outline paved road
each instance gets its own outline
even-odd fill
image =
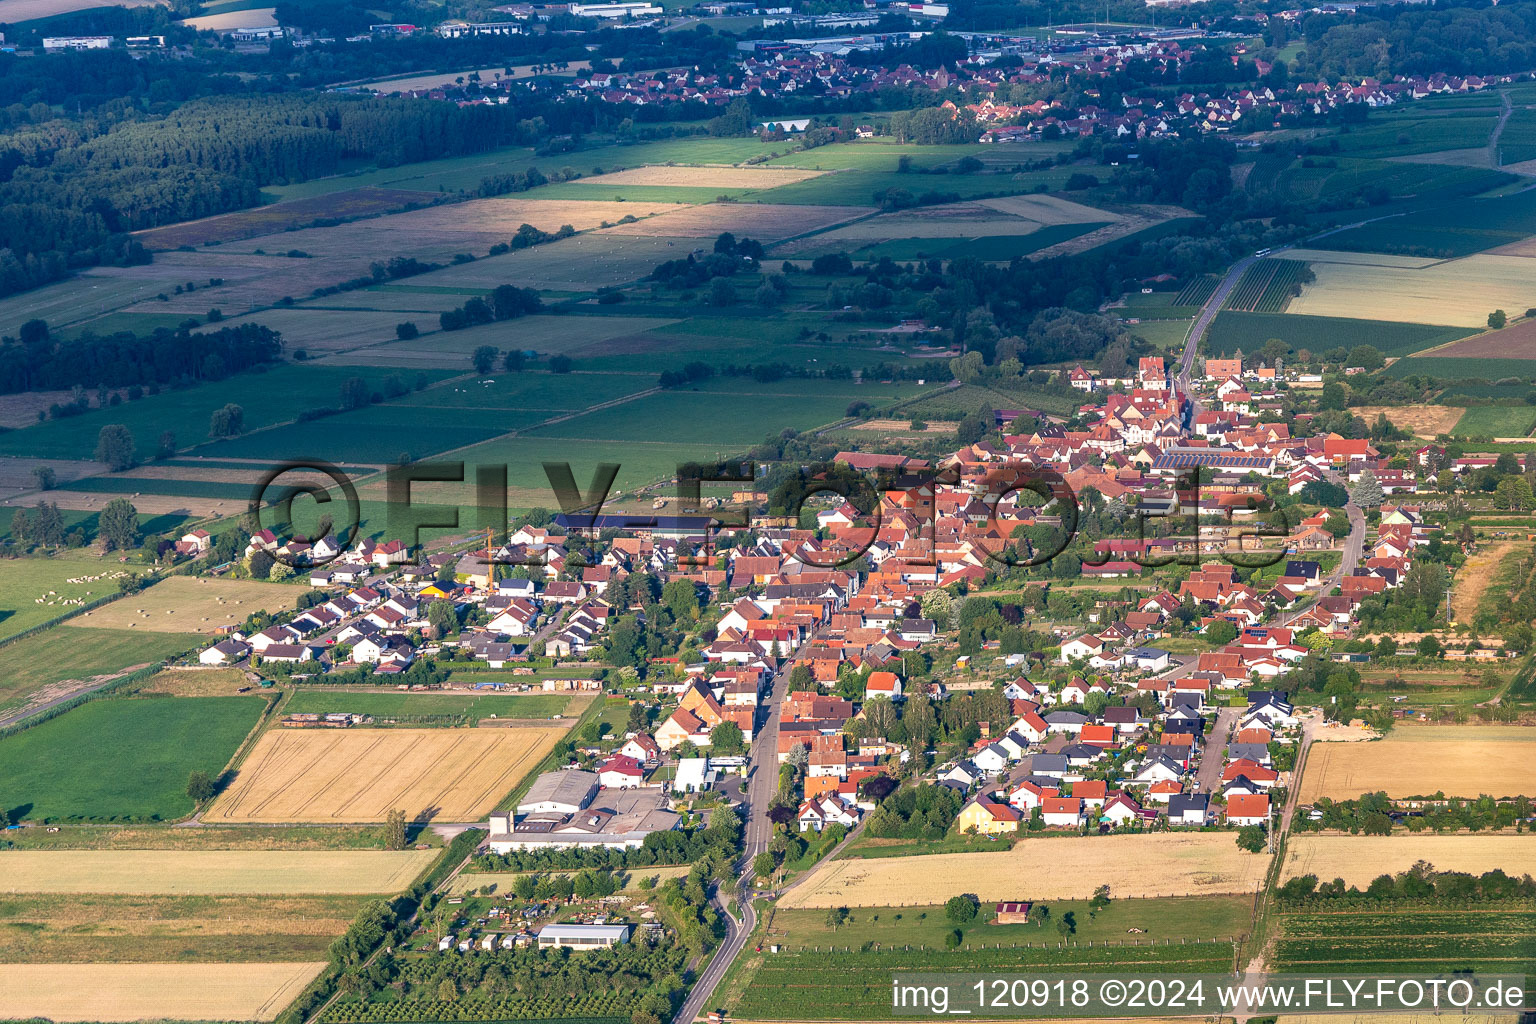
[[[1192,378],[1194,362],[1208,329],[1246,270],[1256,261],[1256,257],[1250,256],[1242,259],[1233,265],[1205,303],[1190,329],[1176,379],[1178,388],[1191,398],[1192,416],[1197,416],[1204,410],[1201,404],[1191,393],[1190,383]]]
[[[1202,752],[1196,782],[1196,793],[1214,794],[1220,790],[1226,750],[1241,709],[1225,706],[1219,710],[1211,735]]]
[[[706,1012],[716,989],[731,965],[744,948],[756,925],[756,910],[753,904],[752,859],[767,848],[774,828],[767,815],[778,785],[777,743],[781,708],[789,689],[790,674],[797,660],[793,659],[784,664],[774,678],[771,686],[766,717],[754,736],[750,751],[750,772],[746,789],[743,856],[738,863],[738,892],[735,898],[725,900],[717,893],[713,901],[726,917],[726,935],[692,987],[687,998],[673,1020],[678,1024],[688,1024]]]

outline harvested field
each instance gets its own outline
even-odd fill
[[[1356,744],[1332,744],[1314,747],[1306,763],[1300,796],[1302,803],[1313,802],[1319,798],[1346,799],[1381,790],[1395,798],[1425,796],[1443,791],[1449,797],[1474,798],[1482,794],[1502,797],[1536,793],[1536,729],[1513,727],[1434,726],[1399,726],[1379,742]]]
[[[1304,286],[1301,295],[1290,302],[1288,313],[1362,318],[1401,322],[1470,327],[1484,327],[1488,314],[1499,307],[1509,312],[1522,311],[1536,303],[1536,289],[1528,262],[1521,257],[1476,255],[1437,263],[1418,269],[1372,265],[1325,263],[1315,264],[1316,283]]]
[[[1484,596],[1506,559],[1525,543],[1507,540],[1488,543],[1472,554],[1455,574],[1449,605],[1452,621],[1471,622]]]
[[[253,323],[260,324],[282,333],[285,349],[290,353],[303,349],[312,358],[320,355],[395,340],[395,326],[406,319],[396,312],[370,312],[357,309],[342,310],[309,308],[267,310],[226,320],[216,325],[210,325],[210,330]],[[349,294],[347,301],[363,307],[370,305],[367,291]],[[422,321],[420,326],[429,330],[436,328],[436,317]],[[455,305],[461,305],[464,298],[455,296]]]
[[[1440,870],[1479,874],[1498,868],[1517,878],[1526,873],[1536,874],[1536,845],[1517,835],[1441,835],[1365,836],[1301,833],[1289,838],[1282,878],[1311,874],[1323,882],[1343,877],[1345,884],[1365,888],[1377,875],[1403,872],[1422,859]]]
[[[800,168],[778,167],[675,166],[650,165],[579,179],[585,184],[600,185],[672,186],[736,189],[766,189],[810,179],[824,172]]]
[[[198,30],[225,31],[244,28],[276,27],[278,23],[275,14],[275,8],[268,7],[199,16],[183,19],[182,24]]]
[[[12,24],[106,6],[136,7],[157,5],[163,0],[6,0],[0,8],[0,19]]]
[[[719,233],[704,231],[693,238],[671,238],[661,231],[662,220],[654,218],[636,224],[624,225],[611,231],[591,232],[532,248],[451,267],[412,279],[420,285],[470,290],[470,294],[483,293],[501,284],[515,282],[524,287],[562,291],[581,291],[626,284],[646,276],[662,261],[687,257],[688,252],[699,245],[696,239]],[[509,332],[516,332],[519,322],[499,325]],[[642,204],[626,203],[631,209]]]
[[[336,84],[357,85],[381,94],[419,90],[428,90],[455,83],[457,79],[466,78],[471,74],[478,73],[483,81],[506,81],[533,77],[533,65],[513,66],[510,74],[506,74],[506,64],[491,67],[463,69],[457,71],[410,76],[367,82],[353,82]],[[590,61],[571,61],[563,71],[539,73],[556,77],[572,76],[590,68]]]
[[[1121,215],[1051,195],[1025,195],[977,200],[978,205],[998,212],[1046,224],[1084,223],[1102,221],[1118,221],[1124,219]]]
[[[324,218],[366,217],[404,209],[413,205],[429,205],[438,198],[434,193],[396,189],[361,187],[314,198],[289,201],[141,231],[134,236],[150,250],[164,250],[238,240],[304,226]],[[232,18],[259,14],[253,11],[211,17]],[[296,247],[291,245],[282,247],[282,251]]]
[[[100,851],[52,850],[44,851],[8,851],[0,855],[4,876],[0,891],[15,893],[108,893],[128,895],[387,894],[402,891],[430,864],[438,851],[316,851],[312,852],[221,850],[177,851]]]
[[[774,241],[829,226],[873,212],[865,207],[738,203],[715,203],[698,206],[668,207],[671,211],[643,222],[613,227],[607,234],[711,238],[726,231],[767,242]],[[616,204],[631,213],[640,213],[635,208],[654,204],[624,203]]]
[[[1433,438],[1441,434],[1449,434],[1466,410],[1462,407],[1418,404],[1399,406],[1364,406],[1352,411],[1365,419],[1368,424],[1374,424],[1379,415],[1384,414],[1395,427],[1425,438]]]
[[[926,424],[922,431],[912,430],[911,420],[879,419],[872,419],[850,424],[849,430],[870,431],[888,434],[906,434],[935,433],[940,434],[954,432],[954,424],[942,421]]]
[[[1536,317],[1496,331],[1492,331],[1470,337],[1422,354],[1427,358],[1469,358],[1536,359]]]
[[[579,232],[598,227],[604,221],[615,222],[626,215],[641,218],[678,209],[674,204],[633,202],[586,202],[505,197],[482,199],[378,217],[363,221],[321,228],[308,228],[250,241],[271,251],[303,250],[318,258],[362,253],[375,260],[383,254],[411,256],[426,261],[445,263],[460,252],[482,257],[493,244],[508,242],[524,222],[551,234],[567,223]],[[647,229],[638,224],[636,233],[660,234],[669,232]],[[430,277],[417,277],[414,282],[436,284]]]
[[[166,1019],[204,1021],[271,1021],[325,966],[324,962],[301,963],[175,964],[0,964],[0,988],[7,992],[7,1015],[17,1018],[45,1018],[55,1021],[123,1022]]]
[[[569,724],[489,730],[409,729],[326,731],[272,731],[263,736],[241,766],[232,784],[203,816],[203,821],[353,823],[382,821],[389,810],[403,808],[411,820],[471,821],[485,816],[549,751],[568,728]]]
[[[1313,263],[1382,267],[1404,269],[1422,269],[1443,261],[1438,258],[1300,248],[1284,249],[1281,258]]]
[[[1009,851],[863,859],[843,858],[822,869],[805,885],[791,890],[779,903],[787,908],[848,906],[937,905],[958,894],[972,892],[984,901],[1006,899],[1087,899],[1099,885],[1109,885],[1112,897],[1200,895],[1252,892],[1261,885],[1271,858],[1242,852],[1225,833],[1023,839]]]
[[[219,626],[239,624],[257,610],[274,611],[293,607],[300,593],[297,587],[255,581],[175,576],[143,591],[83,614],[72,621],[73,625],[98,628],[123,629],[134,628],[157,632],[196,633],[211,632]]]

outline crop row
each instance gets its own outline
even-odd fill
[[[635,1006],[633,998],[605,994],[566,1000],[555,999],[441,1000],[401,1000],[340,1003],[328,1010],[324,1017],[325,1024],[402,1024],[445,1021],[499,1022],[529,1020],[558,1020],[565,1024],[605,1024],[612,1021],[628,1019]]]
[[[1414,915],[1354,914],[1319,914],[1285,915],[1282,920],[1286,939],[1369,936],[1398,936],[1455,935],[1499,933],[1506,934],[1536,934],[1536,913],[1514,913],[1490,912],[1484,914],[1460,913]]]
[[[1210,275],[1200,275],[1185,285],[1176,298],[1174,305],[1181,306],[1202,306],[1214,292],[1218,283],[1218,279]]]

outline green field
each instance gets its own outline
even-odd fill
[[[99,523],[99,513],[80,510],[60,509],[66,533],[79,529],[85,531],[87,543],[95,542]],[[170,533],[178,529],[188,521],[188,517],[175,514],[153,515],[141,513],[138,518],[141,531],[146,534]],[[10,538],[10,527],[16,508],[0,508],[0,539]]]
[[[1385,974],[1420,972],[1431,964],[1435,973],[1464,970],[1482,973],[1529,974],[1536,959],[1536,908],[1527,900],[1498,901],[1485,907],[1463,905],[1455,900],[1397,900],[1376,902],[1347,900],[1334,907],[1333,900],[1284,906],[1279,921],[1282,933],[1270,958],[1271,969],[1291,973],[1322,971],[1336,973]]]
[[[1291,297],[1291,288],[1300,281],[1307,264],[1297,260],[1267,259],[1258,261],[1249,266],[1228,298],[1225,309],[1244,312],[1282,312]]]
[[[1457,422],[1451,433],[1456,436],[1525,437],[1536,424],[1536,407],[1526,406],[1476,406],[1469,409]]]
[[[1466,199],[1396,216],[1329,235],[1312,243],[1317,248],[1396,254],[1459,257],[1518,241],[1536,233],[1536,192],[1524,191],[1496,198]]]
[[[12,812],[30,820],[158,820],[181,817],[193,810],[193,801],[184,793],[190,771],[201,770],[217,776],[259,718],[265,701],[251,697],[205,697],[91,701],[58,717],[0,741],[0,777],[6,780],[5,798]]]
[[[1474,357],[1450,357],[1424,356],[1401,359],[1388,368],[1387,373],[1394,377],[1420,375],[1448,380],[1479,380],[1491,383],[1508,378],[1516,378],[1525,381],[1536,381],[1536,360]],[[1511,397],[1508,391],[1496,390],[1489,397]],[[1525,388],[1521,388],[1515,396],[1523,396]]]
[[[1103,168],[1068,166],[1015,174],[993,173],[935,175],[900,173],[894,170],[895,156],[890,170],[849,169],[758,192],[753,195],[754,201],[789,204],[853,206],[876,206],[875,193],[889,189],[902,189],[916,197],[930,192],[956,196],[965,199],[1015,195],[1032,192],[1043,186],[1045,190],[1059,191],[1074,173],[1083,173],[1104,180]]]
[[[100,675],[115,674],[196,648],[205,639],[196,634],[170,633],[61,625],[0,647],[0,709],[13,708],[25,697],[43,687],[69,680],[87,680]]]
[[[877,260],[884,257],[902,261],[931,258],[950,259],[969,257],[991,262],[1005,262],[1031,254],[1106,226],[1107,222],[1046,225],[1028,235],[1000,235],[957,239],[935,238],[904,238],[873,242],[849,253],[855,259]],[[839,246],[827,245],[824,251],[831,252],[842,251]],[[822,253],[822,248],[800,254],[813,256]]]
[[[0,581],[5,585],[0,590],[0,640],[8,638],[42,623],[77,610],[79,605],[72,602],[89,602],[117,592],[119,583],[115,577],[85,581],[83,577],[125,572],[120,563],[105,561],[84,551],[71,551],[51,557],[32,557],[7,560],[0,564]],[[81,580],[76,583],[66,582],[72,579]]]
[[[1224,310],[1216,316],[1207,335],[1205,345],[1207,354],[1225,356],[1240,350],[1249,355],[1261,349],[1267,340],[1277,338],[1289,344],[1294,350],[1307,349],[1318,356],[1336,347],[1349,349],[1362,344],[1372,345],[1387,356],[1400,356],[1447,343],[1478,332],[1470,329],[1343,318]]]
[[[546,718],[564,713],[571,703],[571,697],[564,694],[514,694],[456,695],[432,693],[354,693],[305,690],[294,694],[283,710],[287,713],[339,713],[346,712],[369,715],[379,719],[401,716],[461,717],[470,725],[484,718]]]
[[[152,459],[162,433],[171,430],[180,448],[207,441],[211,413],[232,401],[243,408],[247,431],[294,419],[304,410],[339,406],[341,383],[358,375],[377,390],[390,371],[290,363],[267,370],[242,374],[228,380],[169,390],[117,405],[0,434],[0,455],[69,459],[92,459],[100,430],[106,424],[124,424],[133,432],[140,460]],[[415,371],[401,374],[407,386],[414,384]],[[429,370],[429,378],[437,381],[448,374]],[[462,371],[470,370],[467,357]],[[304,429],[315,432],[313,424]]]

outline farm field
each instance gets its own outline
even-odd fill
[[[1426,355],[1426,358],[1474,359],[1485,358],[1508,360],[1521,359],[1536,359],[1536,318],[1531,318],[1500,330],[1486,332],[1446,346]],[[1531,373],[1536,373],[1536,364],[1528,368]]]
[[[974,892],[982,901],[1008,899],[1085,899],[1100,885],[1109,884],[1112,893],[1124,897],[1252,893],[1261,883],[1270,858],[1241,851],[1225,833],[1023,839],[1009,851],[866,859],[845,857],[822,869],[807,883],[782,898],[779,905],[791,908],[880,906],[889,904],[892,893],[901,893],[913,904],[934,905],[962,892]]]
[[[1511,796],[1536,792],[1536,761],[1531,755],[1536,739],[1536,730],[1515,727],[1405,726],[1393,730],[1386,738],[1377,742],[1317,745],[1309,756],[1301,785],[1300,800],[1310,803],[1321,797],[1347,799],[1382,790],[1390,797],[1426,796],[1440,791],[1451,797],[1475,798],[1480,795]]]
[[[342,382],[359,375],[374,389],[381,387],[387,372],[339,367],[289,364],[185,389],[168,389],[141,399],[0,434],[0,455],[23,455],[65,459],[91,458],[101,426],[122,423],[133,433],[139,458],[147,460],[156,452],[161,434],[170,430],[181,448],[207,441],[212,413],[232,401],[244,409],[246,432],[295,419],[306,409],[338,406]],[[445,373],[429,372],[429,378],[440,379]],[[470,369],[466,358],[461,370]]]
[[[326,688],[296,692],[284,707],[286,713],[353,713],[370,715],[378,719],[418,716],[445,716],[461,717],[470,725],[485,719],[537,719],[566,714],[575,715],[586,705],[587,698],[556,694],[514,694],[458,695],[430,693],[366,692],[349,692]]]
[[[1282,880],[1312,873],[1323,883],[1341,877],[1347,885],[1364,889],[1377,875],[1403,873],[1420,860],[1430,863],[1436,870],[1462,872],[1478,875],[1499,868],[1514,877],[1536,872],[1536,851],[1519,835],[1445,835],[1419,834],[1384,836],[1326,835],[1302,832],[1289,838]]]
[[[456,71],[393,78],[363,83],[344,83],[352,85],[361,84],[379,94],[417,90],[428,90],[454,84],[458,79],[465,79],[478,74],[483,81],[508,81],[532,77],[532,65],[512,66],[510,75],[506,73],[506,64],[489,67],[460,69]],[[539,73],[553,77],[567,77],[589,69],[590,63],[586,61],[570,62],[564,70]]]
[[[1452,621],[1469,622],[1480,611],[1495,579],[1505,573],[1510,575],[1499,582],[1505,596],[1500,598],[1498,589],[1493,591],[1494,597],[1502,603],[1510,592],[1506,588],[1513,584],[1519,561],[1511,557],[1524,546],[1522,542],[1510,540],[1496,541],[1479,545],[1478,549],[1469,555],[1454,577],[1448,608]]]
[[[1465,407],[1437,405],[1410,404],[1399,406],[1363,406],[1353,409],[1354,414],[1360,416],[1369,424],[1374,424],[1378,416],[1385,415],[1392,424],[1417,436],[1431,439],[1441,434],[1449,434],[1466,411]]]
[[[1530,389],[1527,385],[1536,375],[1536,365],[1527,359],[1511,358],[1445,357],[1437,352],[1399,359],[1386,369],[1387,376],[1398,378],[1419,375],[1455,382],[1459,381],[1470,382],[1451,389],[1449,394],[1469,394],[1475,397],[1498,397],[1521,398]],[[1492,388],[1490,383],[1508,379],[1520,382],[1515,391],[1507,390],[1508,385]]]
[[[632,186],[690,187],[716,190],[723,189],[759,190],[795,183],[813,178],[824,172],[800,168],[755,166],[751,167],[647,165],[579,179],[582,184],[597,186],[617,185]]]
[[[0,775],[7,779],[6,794],[12,814],[31,821],[62,820],[141,821],[177,818],[190,812],[194,805],[185,792],[189,772],[199,769],[216,778],[259,718],[266,701],[253,697],[95,700],[0,741]]]
[[[434,203],[438,197],[430,192],[364,186],[334,193],[318,198],[279,203],[140,231],[134,235],[140,243],[152,250],[165,250],[239,240],[302,227],[321,219],[366,217]]]
[[[53,556],[7,560],[2,574],[5,586],[0,593],[0,639],[5,639],[59,616],[69,614],[80,605],[117,592],[118,580],[129,573],[120,564],[104,560],[82,551],[70,551]]]
[[[1284,258],[1262,259],[1249,266],[1229,297],[1224,308],[1244,312],[1283,312],[1292,300],[1291,288],[1299,284],[1307,263],[1291,258],[1288,252]]]
[[[1399,322],[1482,328],[1492,310],[1522,311],[1536,301],[1536,288],[1531,283],[1531,263],[1524,257],[1484,255],[1445,261],[1421,269],[1322,263],[1315,264],[1316,283],[1303,286],[1301,295],[1290,302],[1289,312],[1307,315],[1354,317]]]
[[[1507,406],[1479,406],[1468,408],[1451,432],[1457,436],[1525,437],[1536,424],[1536,408]]]
[[[447,332],[437,332],[414,339],[387,342],[329,357],[324,363],[410,368],[431,367],[468,371],[473,350],[488,343],[504,350],[518,349],[546,354],[562,353],[576,356],[609,340],[679,323],[675,318],[627,316],[564,316],[538,315]],[[588,397],[601,384],[622,384],[610,378],[605,381],[584,377],[573,384],[526,372],[522,378],[497,369],[491,377],[504,387],[518,380],[535,393],[518,398],[537,402],[537,408],[582,408],[625,392],[621,390]],[[552,406],[543,397],[543,391],[557,389],[562,393],[577,391],[588,400]],[[417,398],[438,405],[446,398],[435,391]],[[474,389],[475,381],[454,384],[454,393]],[[632,381],[635,390],[654,384],[654,378]]]
[[[326,965],[321,962],[228,964],[0,964],[0,986],[8,992],[7,1013],[22,1018],[38,1017],[58,1021],[128,1022],[149,1019],[174,1019],[198,1021],[272,1021]]]
[[[1519,242],[1536,233],[1536,196],[1528,191],[1500,197],[1481,199],[1461,199],[1424,206],[1369,224],[1331,234],[1319,241],[1318,248],[1448,258],[1460,257]]]
[[[109,851],[88,850],[6,851],[0,858],[6,877],[0,889],[7,893],[87,893],[133,895],[382,894],[400,892],[437,857],[437,850],[392,852],[384,851],[136,850],[116,849]]]
[[[58,15],[105,6],[117,6],[128,7],[153,6],[162,0],[6,0],[4,11],[6,21],[13,24],[21,22],[54,17]]]
[[[191,277],[183,267],[157,263],[131,268],[86,268],[70,279],[0,299],[0,333],[15,336],[24,322],[33,319],[44,319],[51,327],[58,328],[94,318],[144,300],[154,300],[158,293],[172,291]],[[200,312],[206,312],[210,304],[203,304]]]
[[[1454,341],[1473,333],[1473,329],[1336,316],[1301,315],[1294,299],[1288,313],[1248,313],[1225,310],[1217,314],[1207,335],[1206,352],[1212,355],[1230,355],[1239,349],[1250,353],[1262,348],[1267,339],[1278,338],[1297,350],[1306,349],[1314,353],[1323,353],[1337,347],[1349,349],[1362,344],[1371,345],[1387,356],[1401,356]]]
[[[244,316],[230,318],[215,326],[238,326],[248,323],[258,323],[282,334],[286,352],[290,355],[302,351],[311,359],[396,339],[396,325],[404,320],[399,311],[373,311],[362,309],[332,309],[303,305],[294,308],[266,310]],[[349,304],[370,305],[371,291],[358,291],[339,298]],[[431,330],[437,327],[437,318],[422,311],[420,326]],[[462,305],[462,297],[451,305]]]
[[[264,735],[246,758],[234,780],[202,818],[211,822],[288,822],[345,823],[382,821],[389,810],[403,808],[410,820],[470,821],[479,819],[539,763],[568,728],[569,723],[557,726],[466,730],[409,729],[322,731],[271,731]]]
[[[144,590],[83,614],[72,621],[76,626],[120,630],[132,628],[171,633],[210,633],[222,626],[237,625],[257,611],[277,611],[294,607],[301,591],[299,587],[248,580],[214,579],[174,575]]]
[[[0,648],[0,707],[9,715],[46,702],[76,688],[78,682],[125,672],[195,648],[203,639],[200,635],[154,632],[143,630],[112,630],[60,625]]]
[[[445,268],[410,279],[418,287],[444,287],[469,294],[483,294],[502,284],[515,283],[520,286],[555,291],[595,291],[599,288],[624,284],[643,278],[661,262],[684,257],[699,244],[697,239],[718,234],[718,230],[684,237],[662,234],[663,221],[651,220],[642,225],[619,226],[641,228],[633,232],[614,229],[604,232],[587,232],[532,248]],[[666,232],[685,229],[689,225],[666,223]],[[622,241],[615,241],[614,234],[623,234]]]

